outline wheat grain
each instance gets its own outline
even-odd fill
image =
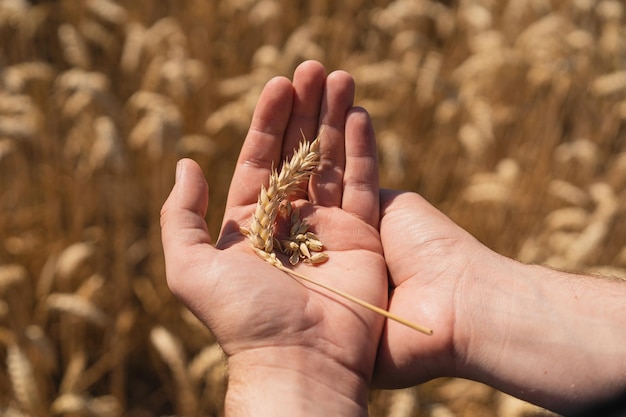
[[[280,247],[280,243],[274,238],[274,225],[280,209],[284,206],[291,223],[290,232],[290,238],[286,243],[286,250],[290,257],[290,263],[296,264],[301,258],[305,258],[307,263],[315,265],[325,262],[329,257],[322,252],[310,253],[309,248],[322,248],[322,244],[314,234],[308,234],[308,226],[299,219],[299,215],[291,211],[291,204],[284,205],[287,198],[306,182],[320,162],[319,144],[321,133],[311,143],[305,139],[301,141],[298,148],[290,159],[283,164],[279,173],[272,167],[268,187],[262,186],[254,214],[250,225],[248,229],[241,228],[242,233],[248,237],[255,252],[267,262],[290,275],[325,289],[367,309],[425,334],[432,334],[432,330],[399,317],[356,297],[328,285],[321,283],[293,270],[286,268],[273,251],[275,246]],[[311,247],[307,246],[307,239],[311,240]],[[299,235],[303,235],[303,239],[298,239]]]

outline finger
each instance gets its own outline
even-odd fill
[[[320,109],[326,80],[326,71],[321,63],[314,61],[305,61],[295,69],[293,79],[293,91],[294,91],[292,111],[285,138],[283,149],[283,160],[292,156],[293,151],[302,139],[302,134],[309,141],[313,140],[316,136],[319,124]]]
[[[374,130],[368,113],[362,108],[357,107],[350,110],[346,118],[345,141],[345,151],[346,155],[345,170],[343,181],[344,188],[342,202],[342,209],[353,214],[372,226],[378,228],[380,207],[379,202],[379,181],[377,151]]]
[[[345,71],[335,71],[327,77],[320,118],[320,130],[321,134],[320,151],[320,167],[311,182],[311,197],[315,203],[324,206],[340,206],[342,198],[343,186],[343,179],[345,164],[345,121],[347,113],[352,107],[354,99],[355,86],[353,78]]]
[[[250,205],[256,202],[261,185],[267,185],[270,172],[273,166],[277,166],[281,158],[283,139],[292,109],[293,89],[291,82],[283,77],[275,77],[266,84],[259,98],[252,120],[251,125],[238,158],[229,191],[224,219],[225,223],[233,219],[235,215],[233,208]]]
[[[208,201],[208,186],[201,169],[193,160],[183,159],[177,165],[176,183],[162,208],[160,218],[162,243],[164,251],[168,284],[174,293],[181,294],[185,286],[181,278],[185,276],[184,269],[197,251],[207,252],[206,257],[214,250],[210,244],[211,240],[205,220]]]

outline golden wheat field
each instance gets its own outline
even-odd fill
[[[97,417],[220,416],[225,387],[223,356],[210,333],[170,294],[165,282],[158,211],[173,185],[175,161],[191,156],[204,167],[211,189],[209,229],[217,237],[230,178],[260,90],[269,77],[290,74],[305,59],[318,59],[329,69],[350,70],[357,82],[357,100],[373,117],[378,139],[382,185],[419,192],[491,248],[510,257],[564,269],[626,276],[626,12],[621,0],[343,0],[141,0],[0,0],[0,414],[8,416],[92,416]],[[370,411],[373,417],[540,417],[548,413],[483,385],[449,377],[406,390],[371,392]]]

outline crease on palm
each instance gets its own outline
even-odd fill
[[[406,320],[361,299],[285,266],[275,252],[276,248],[283,251],[280,240],[276,238],[276,222],[280,215],[291,207],[289,197],[300,191],[300,185],[307,182],[320,164],[320,139],[322,131],[311,143],[303,138],[298,147],[291,158],[284,161],[280,170],[272,168],[268,186],[262,185],[252,219],[248,228],[240,228],[241,232],[247,237],[254,252],[261,258],[275,267],[291,276],[322,288],[335,294],[360,306],[425,334],[432,335],[432,330]],[[301,259],[314,265],[322,264],[329,258],[322,248],[313,255],[309,254],[309,250],[303,242],[304,248],[294,248],[296,256],[296,262],[290,262],[295,266]],[[308,226],[290,230],[291,234],[309,233]],[[291,224],[301,221],[300,214],[293,216],[287,212]],[[294,259],[293,253],[285,253],[290,255],[290,260]],[[318,236],[313,234],[314,238],[319,240]]]

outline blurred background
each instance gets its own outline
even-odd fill
[[[232,171],[261,88],[272,75],[290,75],[304,59],[318,59],[329,69],[350,70],[357,82],[357,103],[370,111],[377,130],[382,186],[417,191],[496,252],[524,261],[572,270],[626,277],[625,223],[626,143],[626,33],[624,2],[616,0],[342,0],[117,0],[0,0],[0,414],[7,416],[220,416],[225,387],[223,356],[210,333],[172,297],[165,283],[158,213],[173,183],[175,162],[182,157],[192,157],[202,165],[211,188],[209,228],[217,236]],[[548,413],[482,385],[448,377],[406,390],[371,392],[372,417],[544,416]]]

